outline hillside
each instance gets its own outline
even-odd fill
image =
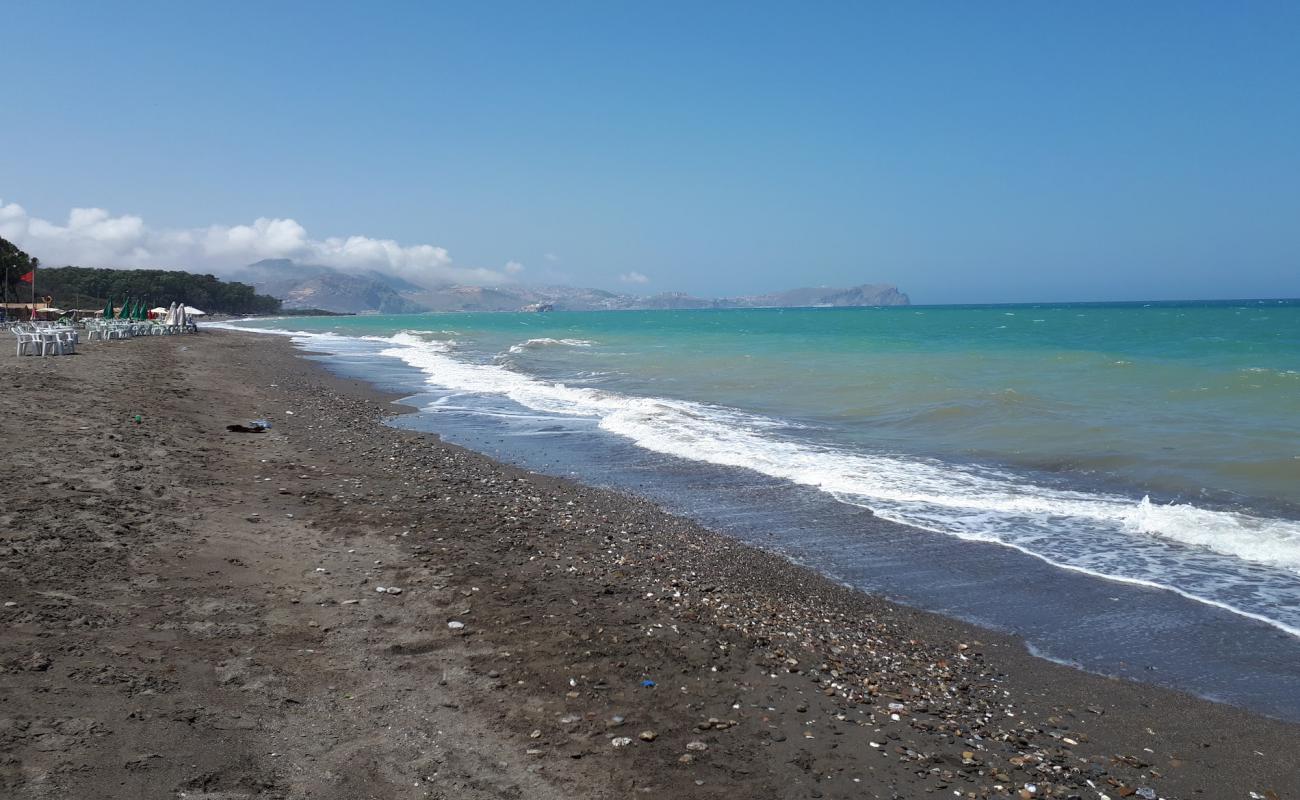
[[[719,302],[741,307],[845,307],[868,306],[893,306],[910,305],[910,299],[893,285],[883,284],[863,284],[847,288],[799,288],[774,293],[736,298]]]
[[[348,274],[328,267],[298,264],[288,259],[267,259],[247,266],[236,274],[240,279],[253,285],[258,291],[281,299],[286,309],[317,308],[340,312],[412,313],[429,309],[402,294],[420,289],[415,285],[397,278],[373,271],[355,274]]]
[[[285,309],[315,308],[354,313],[401,313],[431,311],[496,312],[543,306],[559,311],[789,307],[908,306],[911,300],[892,284],[866,284],[845,288],[802,288],[767,294],[714,299],[699,297],[679,292],[666,292],[648,296],[622,294],[599,289],[558,286],[533,287],[513,285],[491,287],[452,285],[423,288],[403,279],[377,272],[345,273],[331,267],[301,264],[285,259],[257,261],[236,274],[262,292],[283,299]]]

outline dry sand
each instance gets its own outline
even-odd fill
[[[77,357],[0,359],[4,492],[0,523],[0,796],[28,798],[464,798],[755,797],[906,798],[933,796],[1300,798],[1300,728],[1160,689],[1096,677],[1034,659],[1014,640],[857,593],[630,498],[520,471],[381,421],[399,409],[370,388],[331,376],[278,338],[208,331],[198,335],[86,344]],[[261,417],[275,421],[268,434],[227,433],[226,424]]]

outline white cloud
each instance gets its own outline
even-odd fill
[[[562,260],[560,256],[552,252],[544,253],[544,259],[549,262],[553,263],[557,263]]]
[[[504,268],[505,273],[509,275],[517,275],[525,270],[525,265],[517,261],[512,260],[507,262]]]
[[[625,283],[634,284],[647,284],[650,279],[645,275],[636,271],[619,274],[619,280]]]
[[[29,215],[21,205],[0,201],[0,237],[7,238],[49,266],[68,264],[95,267],[146,267],[228,272],[263,258],[284,258],[348,270],[371,269],[399,275],[422,284],[449,281],[478,284],[501,284],[524,267],[512,261],[503,272],[455,265],[446,249],[428,244],[402,245],[394,240],[355,236],[314,239],[295,219],[259,218],[251,224],[184,229],[157,229],[149,227],[141,217],[130,215],[115,216],[101,208],[74,208],[63,225]]]

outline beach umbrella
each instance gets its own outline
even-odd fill
[[[114,316],[114,310],[111,296],[107,301],[103,311],[103,319],[112,319]]]
[[[148,313],[146,307],[146,303],[142,302],[137,305],[136,312],[136,319],[140,321],[148,321]]]
[[[202,316],[206,316],[206,312],[191,306],[185,306],[184,308],[187,316],[193,316],[197,317]]]
[[[130,315],[131,305],[132,301],[128,297],[124,302],[123,306],[120,308],[117,314],[117,319],[129,319]]]

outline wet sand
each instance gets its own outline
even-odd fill
[[[0,358],[5,499],[0,512],[0,789],[4,797],[239,798],[910,797],[1300,797],[1299,727],[1157,688],[1093,676],[1034,658],[1014,639],[863,595],[632,498],[514,469],[425,435],[382,424],[401,407],[366,385],[331,376],[278,337],[207,331],[195,336],[89,343],[71,358]],[[225,425],[263,416],[275,422],[267,434],[229,433]]]

